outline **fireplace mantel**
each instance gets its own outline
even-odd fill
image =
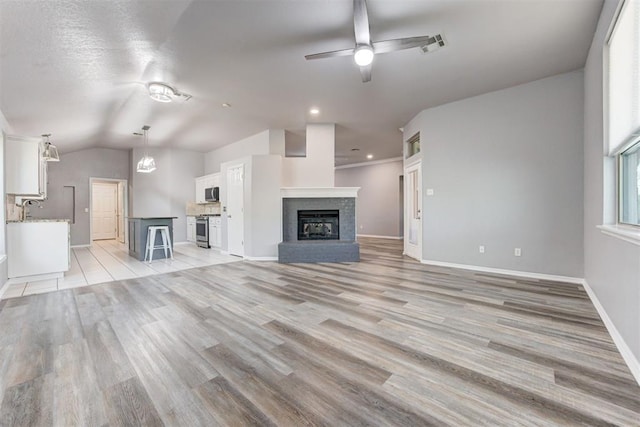
[[[281,194],[282,198],[356,198],[360,187],[286,187],[281,189]]]

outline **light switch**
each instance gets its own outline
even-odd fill
[[[89,209],[88,208],[84,208],[84,212],[87,213],[89,212]]]
[[[427,189],[426,191],[426,195],[429,196],[433,196],[434,194],[434,189]]]

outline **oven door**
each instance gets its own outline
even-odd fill
[[[198,218],[196,221],[196,242],[199,247],[209,248],[209,226],[207,218],[202,219]]]

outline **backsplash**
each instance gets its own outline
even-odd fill
[[[219,202],[200,204],[193,202],[188,202],[186,205],[186,216],[213,215],[217,215],[221,213],[221,208]]]

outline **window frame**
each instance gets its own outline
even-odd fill
[[[617,191],[616,216],[617,224],[626,227],[631,227],[640,230],[640,221],[637,223],[623,222],[623,204],[624,200],[623,195],[624,192],[623,179],[625,179],[623,167],[623,155],[630,150],[635,149],[640,151],[640,137],[628,144],[616,154],[616,173],[617,177],[616,181]]]

